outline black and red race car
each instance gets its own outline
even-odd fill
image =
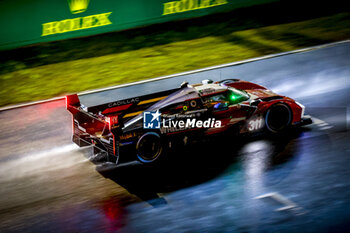
[[[94,153],[102,153],[107,154],[108,160],[115,163],[137,159],[144,163],[150,163],[159,159],[164,152],[178,142],[186,142],[193,139],[197,140],[203,137],[222,133],[243,134],[266,131],[272,133],[277,133],[287,130],[291,127],[304,125],[312,122],[310,118],[304,117],[304,106],[290,98],[276,94],[262,86],[249,82],[236,79],[229,79],[216,82],[205,80],[198,84],[189,85],[186,81],[178,88],[147,95],[106,103],[101,105],[86,107],[81,104],[77,94],[66,96],[66,106],[73,116],[73,142],[80,146],[93,145]]]

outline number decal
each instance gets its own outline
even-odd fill
[[[248,129],[249,131],[253,131],[261,129],[264,125],[264,119],[261,117],[259,117],[254,119],[250,121],[249,121],[248,125]]]

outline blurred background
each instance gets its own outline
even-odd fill
[[[23,0],[13,1],[1,0],[0,5],[1,12],[0,17],[1,34],[0,39],[0,106],[50,98],[56,96],[146,79],[245,59],[280,52],[347,39],[350,34],[350,21],[348,8],[344,1],[335,0],[330,2],[292,0],[212,0],[208,1],[192,0],[173,1],[155,0],[145,2],[140,0],[131,1],[57,0],[48,1],[40,0],[31,1]]]
[[[350,13],[347,2],[337,0],[330,1],[272,0],[132,0],[128,1],[112,0],[0,0],[0,107],[63,96],[67,94],[108,87],[251,58],[334,42],[338,43],[287,55],[180,75],[171,78],[80,96],[82,101],[88,99],[120,98],[131,95],[148,94],[160,89],[171,89],[186,80],[193,84],[207,78],[215,79],[238,78],[260,84],[280,94],[291,97],[306,106],[306,114],[311,115],[314,123],[282,136],[270,136],[262,135],[250,138],[218,138],[175,149],[161,165],[146,166],[136,163],[114,169],[110,169],[92,154],[91,148],[79,148],[71,142],[72,120],[63,98],[30,106],[0,111],[0,232],[239,232],[350,232],[350,91],[350,42]]]

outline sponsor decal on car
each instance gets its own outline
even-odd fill
[[[126,140],[137,136],[136,132],[131,132],[133,133],[129,133],[121,135],[118,137],[122,140]]]
[[[123,105],[129,104],[136,103],[140,101],[139,98],[133,98],[131,99],[124,100],[113,102],[108,104],[108,107],[113,107]]]

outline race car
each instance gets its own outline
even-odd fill
[[[172,148],[177,142],[185,143],[191,140],[197,140],[207,136],[228,133],[233,135],[252,134],[259,132],[267,132],[275,134],[288,130],[289,128],[313,123],[311,119],[304,116],[305,107],[291,98],[279,95],[260,85],[237,79],[228,79],[215,82],[208,80],[204,80],[200,83],[190,85],[186,82],[182,83],[180,87],[174,89],[132,98],[120,100],[116,97],[115,101],[88,107],[81,104],[77,94],[66,96],[66,106],[73,116],[73,134],[72,141],[81,147],[92,145],[94,153],[107,155],[108,161],[116,164],[122,162],[133,160],[138,160],[143,163],[152,163],[160,159],[165,151]]]

